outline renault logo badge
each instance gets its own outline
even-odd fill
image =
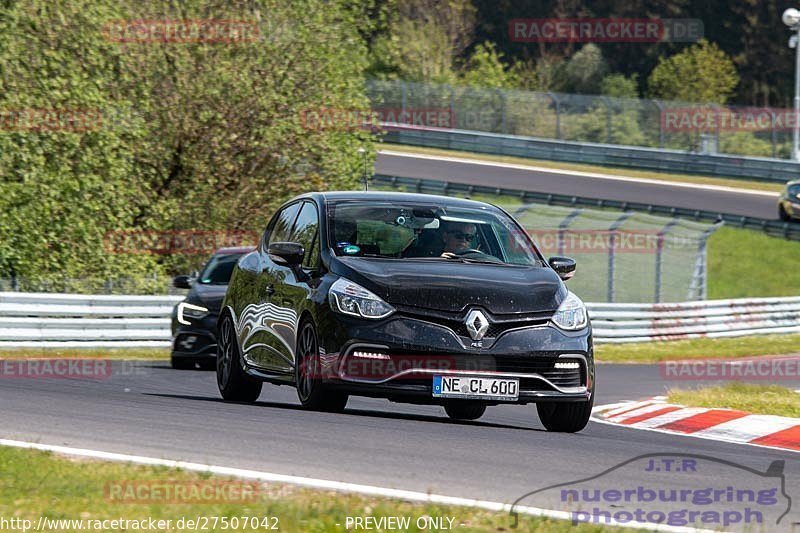
[[[467,315],[465,322],[468,333],[473,340],[481,340],[488,330],[490,324],[484,314],[478,310],[471,310]]]

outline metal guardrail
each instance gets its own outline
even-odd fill
[[[66,348],[79,347],[169,347],[171,343],[170,317],[174,305],[182,300],[183,296],[84,295],[67,294],[0,292],[0,347],[33,347],[37,348],[58,347]]]
[[[117,296],[28,293],[0,293],[0,347],[169,347],[171,338],[169,318],[173,305],[182,299],[178,296]],[[587,307],[593,324],[595,341],[601,343],[645,342],[707,337],[711,338],[763,334],[800,332],[800,297],[705,301],[668,304],[636,304],[588,303]]]
[[[474,195],[489,195],[514,197],[524,203],[540,202],[550,205],[617,209],[615,210],[643,212],[651,214],[685,218],[700,221],[723,222],[727,225],[761,231],[773,236],[793,240],[800,240],[800,223],[787,222],[709,211],[688,209],[661,205],[544,193],[505,188],[455,183],[443,181],[382,175],[376,175],[371,179],[374,185],[404,189],[427,194],[470,196]]]
[[[613,343],[626,343],[692,339],[701,337],[710,338],[735,337],[746,335],[800,333],[800,297],[700,301],[671,304],[587,304],[596,342]]]
[[[800,163],[779,159],[711,154],[701,154],[676,150],[548,139],[465,130],[410,126],[399,124],[383,124],[385,131],[384,140],[390,143],[536,159],[646,170],[732,178],[775,183],[783,183],[800,177]]]

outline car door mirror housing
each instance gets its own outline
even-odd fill
[[[301,244],[293,242],[275,242],[268,245],[268,253],[274,262],[291,267],[301,265],[305,254],[305,249]]]
[[[558,256],[553,256],[548,261],[549,265],[553,268],[561,279],[565,281],[571,279],[574,275],[577,265],[575,260],[571,258]]]
[[[173,287],[181,289],[190,289],[192,284],[192,278],[187,275],[179,275],[173,278]]]

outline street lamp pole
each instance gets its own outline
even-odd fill
[[[363,163],[363,174],[364,190],[367,191],[369,190],[368,176],[367,165],[367,160],[366,151],[362,146],[356,151],[362,155]]]
[[[793,8],[786,9],[782,16],[783,23],[797,33],[790,38],[789,46],[795,49],[796,54],[795,67],[794,117],[793,130],[792,159],[796,161],[800,161],[800,10]]]
[[[795,44],[795,84],[794,107],[793,149],[793,159],[800,162],[800,42],[800,27],[797,27],[797,33],[793,36]]]

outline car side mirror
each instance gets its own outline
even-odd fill
[[[301,244],[292,242],[275,242],[268,245],[268,253],[272,259],[276,263],[292,267],[302,264],[305,253],[304,247]]]
[[[187,275],[180,275],[173,278],[173,287],[181,289],[190,289],[192,284],[192,278]]]
[[[549,265],[553,268],[562,280],[567,281],[573,277],[577,266],[575,260],[567,257],[553,256],[548,261]]]

